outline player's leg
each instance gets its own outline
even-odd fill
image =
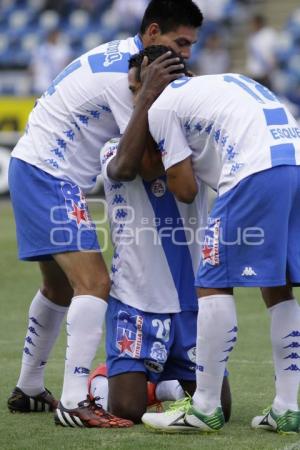
[[[112,414],[131,420],[135,423],[140,423],[142,415],[144,414],[147,408],[147,382],[146,373],[142,372],[132,372],[130,373],[125,373],[112,377],[108,378],[109,390],[109,397],[108,402],[109,406],[109,410]]]
[[[88,393],[88,377],[92,362],[99,345],[102,333],[102,325],[104,320],[107,307],[107,301],[110,285],[109,276],[103,258],[99,252],[71,252],[67,253],[54,255],[54,258],[66,275],[74,292],[74,295],[67,316],[67,331],[68,335],[64,382],[61,400],[62,405],[68,409],[76,408],[79,402],[85,399]]]
[[[270,329],[275,375],[275,389],[276,395],[273,401],[272,406],[268,414],[254,418],[252,424],[253,428],[263,428],[281,433],[299,432],[300,418],[298,399],[298,395],[300,380],[300,365],[298,361],[300,357],[299,349],[300,345],[300,308],[293,294],[292,285],[300,283],[300,244],[299,240],[300,226],[300,168],[296,166],[278,168],[280,175],[280,193],[274,191],[274,196],[280,206],[280,213],[272,220],[272,227],[266,231],[266,240],[271,235],[275,223],[279,223],[281,228],[269,243],[269,251],[272,255],[273,261],[280,262],[281,278],[287,274],[288,284],[279,283],[275,286],[261,288],[262,295],[270,315]],[[279,197],[284,195],[285,199]]]
[[[49,355],[59,334],[66,311],[73,295],[73,292],[64,273],[54,261],[44,261],[39,263],[43,280],[41,289],[37,292],[30,305],[28,317],[28,326],[24,345],[21,369],[17,385],[8,401],[8,406],[11,411],[23,411],[21,412],[53,410],[57,403],[50,393],[45,389],[44,382],[44,374]]]
[[[27,393],[36,398],[31,399],[18,392],[9,399],[8,405],[10,409],[29,410],[44,410],[46,406],[53,408],[53,397],[49,396],[46,391],[40,395],[44,386],[43,378],[44,366],[59,330],[64,314],[71,297],[70,288],[60,267],[46,260],[51,260],[51,253],[54,248],[51,238],[51,231],[53,227],[52,212],[57,206],[61,186],[60,181],[54,178],[33,166],[13,157],[10,162],[9,175],[10,193],[15,217],[19,256],[20,260],[35,261],[45,260],[40,264],[43,280],[43,286],[37,293],[31,304],[29,312],[29,323],[24,348],[21,372],[18,384]],[[26,186],[26,196],[24,192],[24,186]]]
[[[130,421],[119,418],[107,412],[88,396],[88,378],[93,360],[101,340],[103,323],[105,318],[107,307],[107,301],[110,285],[109,276],[103,259],[99,251],[85,252],[81,251],[54,255],[55,259],[66,275],[73,289],[74,295],[67,316],[67,345],[64,378],[63,388],[60,402],[55,413],[55,423],[66,427],[127,428],[134,424]]]
[[[275,390],[276,394],[270,410],[264,415],[255,417],[252,422],[252,427],[275,431],[282,433],[289,433],[298,432],[300,425],[300,415],[298,401],[298,396],[300,381],[300,366],[298,362],[300,356],[299,352],[300,344],[300,306],[294,297],[291,285],[268,288],[262,288],[262,295],[268,309],[271,321],[270,327],[272,348],[275,373]]]
[[[196,362],[196,390],[193,396],[193,401],[192,406],[187,412],[185,420],[190,426],[197,427],[203,431],[216,431],[222,427],[224,423],[224,417],[221,405],[221,398],[224,403],[227,421],[230,418],[231,400],[229,386],[228,382],[223,381],[227,363],[231,352],[235,345],[237,333],[237,321],[236,317],[235,304],[231,289],[210,290],[208,289],[198,289],[199,301],[199,307],[197,325]]]
[[[110,296],[106,321],[106,344],[107,366],[109,381],[109,398],[108,402],[110,412],[132,420],[138,424],[148,405],[147,381],[156,382],[163,370],[168,354],[170,342],[172,342],[172,329],[164,329],[165,324],[171,324],[170,314],[147,313],[123,303]],[[164,331],[158,334],[158,323]]]
[[[184,311],[175,315],[172,320],[174,329],[174,338],[168,360],[161,378],[167,380],[173,378],[180,380],[181,388],[180,390],[173,380],[173,385],[160,386],[168,381],[163,381],[157,385],[157,398],[167,400],[167,395],[175,393],[180,396],[175,399],[176,401],[167,412],[158,414],[152,413],[146,413],[142,418],[144,424],[158,430],[165,431],[185,430],[188,431],[194,429],[183,421],[186,412],[190,409],[190,397],[194,394],[196,386],[196,378],[195,374],[196,368],[196,352],[197,316],[197,311]],[[229,385],[227,382],[223,383],[223,395],[222,400],[229,403],[225,405],[227,420],[229,420],[231,404]],[[225,373],[225,366],[222,375],[222,381]],[[220,407],[221,392],[218,403]]]

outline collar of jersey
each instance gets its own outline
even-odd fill
[[[144,48],[142,40],[139,34],[138,34],[134,37],[134,41],[139,51],[142,51]]]

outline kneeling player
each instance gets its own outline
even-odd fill
[[[118,140],[111,140],[101,152],[101,159],[112,238],[115,249],[112,264],[112,285],[106,321],[107,336],[106,341],[107,363],[109,386],[108,408],[115,414],[139,422],[147,407],[147,380],[156,383],[163,380],[179,380],[182,387],[179,397],[183,397],[183,390],[192,395],[195,389],[195,354],[197,319],[197,300],[194,288],[194,273],[199,261],[197,238],[201,239],[201,225],[205,220],[207,212],[206,199],[206,186],[201,183],[197,197],[198,209],[195,203],[188,205],[176,201],[173,195],[167,190],[164,176],[155,177],[153,182],[144,180],[163,172],[160,154],[153,149],[144,154],[143,167],[151,167],[151,172],[140,171],[144,177],[138,176],[132,181],[122,182],[123,177],[117,159]],[[223,406],[228,420],[230,414],[230,394],[227,378],[224,384]],[[155,143],[149,141],[148,148]],[[180,427],[180,420],[176,425]]]

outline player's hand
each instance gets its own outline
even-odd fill
[[[167,86],[171,82],[185,75],[184,72],[184,64],[180,63],[180,57],[170,57],[172,53],[171,52],[167,52],[148,65],[148,58],[145,57],[142,64],[141,75],[142,87],[141,92],[141,96],[145,97],[145,96],[154,102],[155,100]]]

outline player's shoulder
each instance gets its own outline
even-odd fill
[[[133,38],[129,37],[128,39],[111,41],[100,45],[90,50],[83,55],[82,55],[81,59],[87,61],[93,73],[106,73],[110,75],[114,73],[119,74],[124,74],[128,72],[128,60],[132,54],[136,53],[136,46]]]

